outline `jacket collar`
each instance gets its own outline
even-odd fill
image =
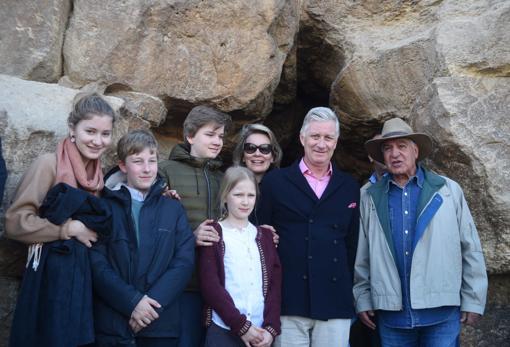
[[[190,153],[190,148],[189,144],[185,143],[181,143],[174,146],[169,156],[169,160],[183,162],[193,167],[201,168],[205,166],[211,170],[215,170],[219,169],[222,165],[222,161],[218,157],[213,159],[203,159],[194,157]]]
[[[286,174],[288,178],[296,187],[307,195],[311,199],[315,201],[324,201],[340,187],[344,182],[345,178],[341,171],[337,169],[336,165],[332,164],[332,174],[329,182],[320,200],[316,195],[308,183],[301,170],[299,166],[300,160],[296,160],[288,169]]]
[[[367,191],[372,198],[381,225],[392,254],[395,260],[395,253],[389,219],[388,188],[390,179],[390,175],[385,175],[381,180],[369,187]],[[432,198],[435,193],[445,184],[446,180],[442,177],[422,167],[417,168],[423,172],[422,188],[419,199],[417,213],[419,216],[425,207]]]
[[[131,200],[131,194],[126,184],[126,176],[117,166],[110,170],[105,177],[105,187],[103,190],[103,196],[108,197],[112,197],[126,202]],[[158,174],[157,178],[152,185],[148,193],[145,197],[145,201],[155,195],[161,195],[167,183]]]

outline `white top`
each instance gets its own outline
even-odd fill
[[[223,239],[225,246],[224,264],[225,276],[225,288],[232,298],[236,307],[241,313],[246,315],[248,320],[251,321],[254,326],[261,327],[263,323],[264,303],[262,273],[262,268],[259,250],[255,241],[257,233],[256,227],[250,223],[242,229],[233,228],[223,221],[219,223],[222,229]],[[230,329],[213,309],[212,318],[214,323],[223,328],[230,330]]]

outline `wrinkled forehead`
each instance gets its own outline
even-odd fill
[[[317,121],[313,120],[315,121],[310,121],[310,122],[306,128],[305,133],[307,135],[312,135],[316,134],[325,135],[336,137],[338,136],[337,130],[336,127],[336,123],[333,121],[328,120],[326,121]]]
[[[389,146],[401,144],[411,144],[415,145],[415,143],[412,139],[405,137],[400,137],[402,138],[397,138],[389,139],[383,142],[382,141],[381,148],[383,148]]]

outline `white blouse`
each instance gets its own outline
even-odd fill
[[[243,229],[233,228],[223,222],[219,222],[222,229],[223,239],[225,246],[224,264],[225,276],[225,288],[232,298],[236,307],[241,313],[246,315],[248,320],[251,321],[254,326],[261,327],[263,323],[264,303],[261,259],[258,247],[255,240],[257,233],[256,227],[250,223]],[[212,314],[212,319],[214,323],[223,328],[231,330],[214,310]]]

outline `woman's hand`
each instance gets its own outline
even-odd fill
[[[268,229],[272,232],[273,236],[273,242],[275,245],[275,247],[278,247],[279,241],[279,236],[276,231],[276,230],[273,226],[265,224],[264,225],[260,225],[260,227]]]
[[[75,220],[71,220],[66,223],[67,235],[69,237],[75,237],[79,241],[89,248],[92,247],[92,243],[97,241],[97,234],[93,231],[87,228],[81,221]]]

